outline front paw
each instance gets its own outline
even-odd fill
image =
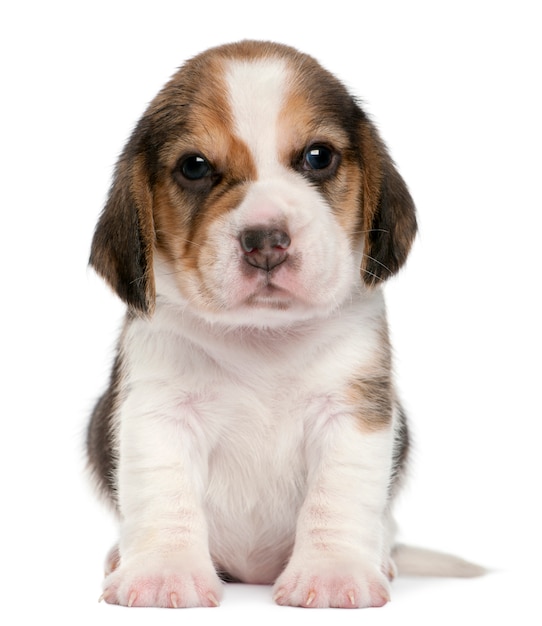
[[[222,584],[210,562],[206,567],[201,565],[202,558],[197,559],[191,556],[163,557],[150,556],[146,558],[140,557],[121,562],[119,566],[105,578],[102,597],[107,603],[133,607],[163,607],[167,608],[196,607],[217,607],[222,596]]]
[[[377,568],[366,567],[356,562],[336,560],[332,561],[309,561],[302,563],[300,559],[297,563],[291,562],[275,583],[274,592],[274,600],[280,605],[321,608],[354,608],[381,607],[389,601],[389,584],[385,577]]]

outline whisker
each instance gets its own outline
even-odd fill
[[[198,247],[202,247],[202,244],[200,244],[192,240],[184,238],[182,238],[178,239],[184,243],[190,244]],[[158,230],[157,229],[156,234],[159,234],[163,231]]]
[[[362,230],[358,230],[352,231],[352,235],[365,234],[379,232],[383,233],[387,233],[391,232],[387,229],[375,228],[374,229]]]
[[[391,274],[392,272],[390,268],[388,267],[383,263],[377,259],[371,256],[364,253],[363,252],[363,256],[369,259],[375,263],[379,265],[386,270]]]
[[[202,248],[203,245],[194,241],[184,238],[180,238],[179,240],[184,243],[190,244],[197,247]],[[164,260],[160,262],[155,262],[155,265],[160,268],[166,267],[170,265],[170,263],[168,260]],[[162,271],[161,274],[164,276],[170,276],[178,274],[183,270],[177,269],[170,272],[166,272]],[[180,258],[174,258],[173,261],[174,263],[180,260]]]
[[[176,271],[166,272],[161,272],[161,275],[164,276],[170,276],[182,273],[182,271],[180,270],[174,270]]]
[[[361,268],[361,271],[380,281],[383,281],[382,277],[379,276],[370,271],[365,269],[366,268]]]

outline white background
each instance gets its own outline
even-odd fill
[[[42,623],[50,617],[59,623],[146,624],[249,622],[266,617],[290,623],[439,624],[490,624],[500,617],[518,625],[540,623],[540,459],[542,410],[540,401],[541,309],[540,299],[541,155],[541,21],[534,1],[345,1],[141,1],[80,3],[50,0],[3,3],[0,16],[0,128],[1,382],[1,608],[12,624]],[[320,611],[274,607],[269,587],[227,586],[221,609],[175,611],[119,608],[98,604],[103,556],[116,537],[110,514],[96,501],[83,476],[83,435],[88,414],[107,377],[123,307],[86,266],[93,228],[104,201],[116,156],[147,103],[182,61],[212,45],[242,38],[264,38],[289,43],[313,55],[348,84],[376,121],[417,203],[421,232],[406,269],[387,285],[388,303],[400,390],[411,417],[416,442],[409,484],[399,502],[398,515],[404,541],[455,552],[496,570],[477,581],[400,579],[394,583],[392,603],[382,609],[360,611]]]

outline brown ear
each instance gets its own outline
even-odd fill
[[[152,267],[154,232],[152,205],[152,195],[143,154],[133,157],[127,155],[128,149],[119,161],[108,200],[97,224],[91,248],[90,263],[94,268],[132,309],[148,314],[153,312],[155,298],[155,291]]]
[[[398,271],[406,260],[417,230],[417,226],[414,202],[404,181],[397,171],[391,158],[373,126],[365,120],[361,132],[364,181],[363,188],[363,229],[365,233],[365,246],[361,268],[363,281],[370,286],[387,279]]]

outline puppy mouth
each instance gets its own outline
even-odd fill
[[[246,304],[251,307],[264,308],[269,308],[281,310],[286,310],[292,305],[292,296],[286,289],[274,283],[268,274],[264,283],[254,290],[250,296],[246,300]]]
[[[296,260],[298,255],[292,255],[282,247],[252,249],[248,250],[244,247],[244,255],[241,262],[241,271],[242,279],[249,290],[243,302],[250,307],[278,309],[283,310],[289,308],[297,298],[295,289],[291,289],[297,282],[294,276],[299,264]]]

